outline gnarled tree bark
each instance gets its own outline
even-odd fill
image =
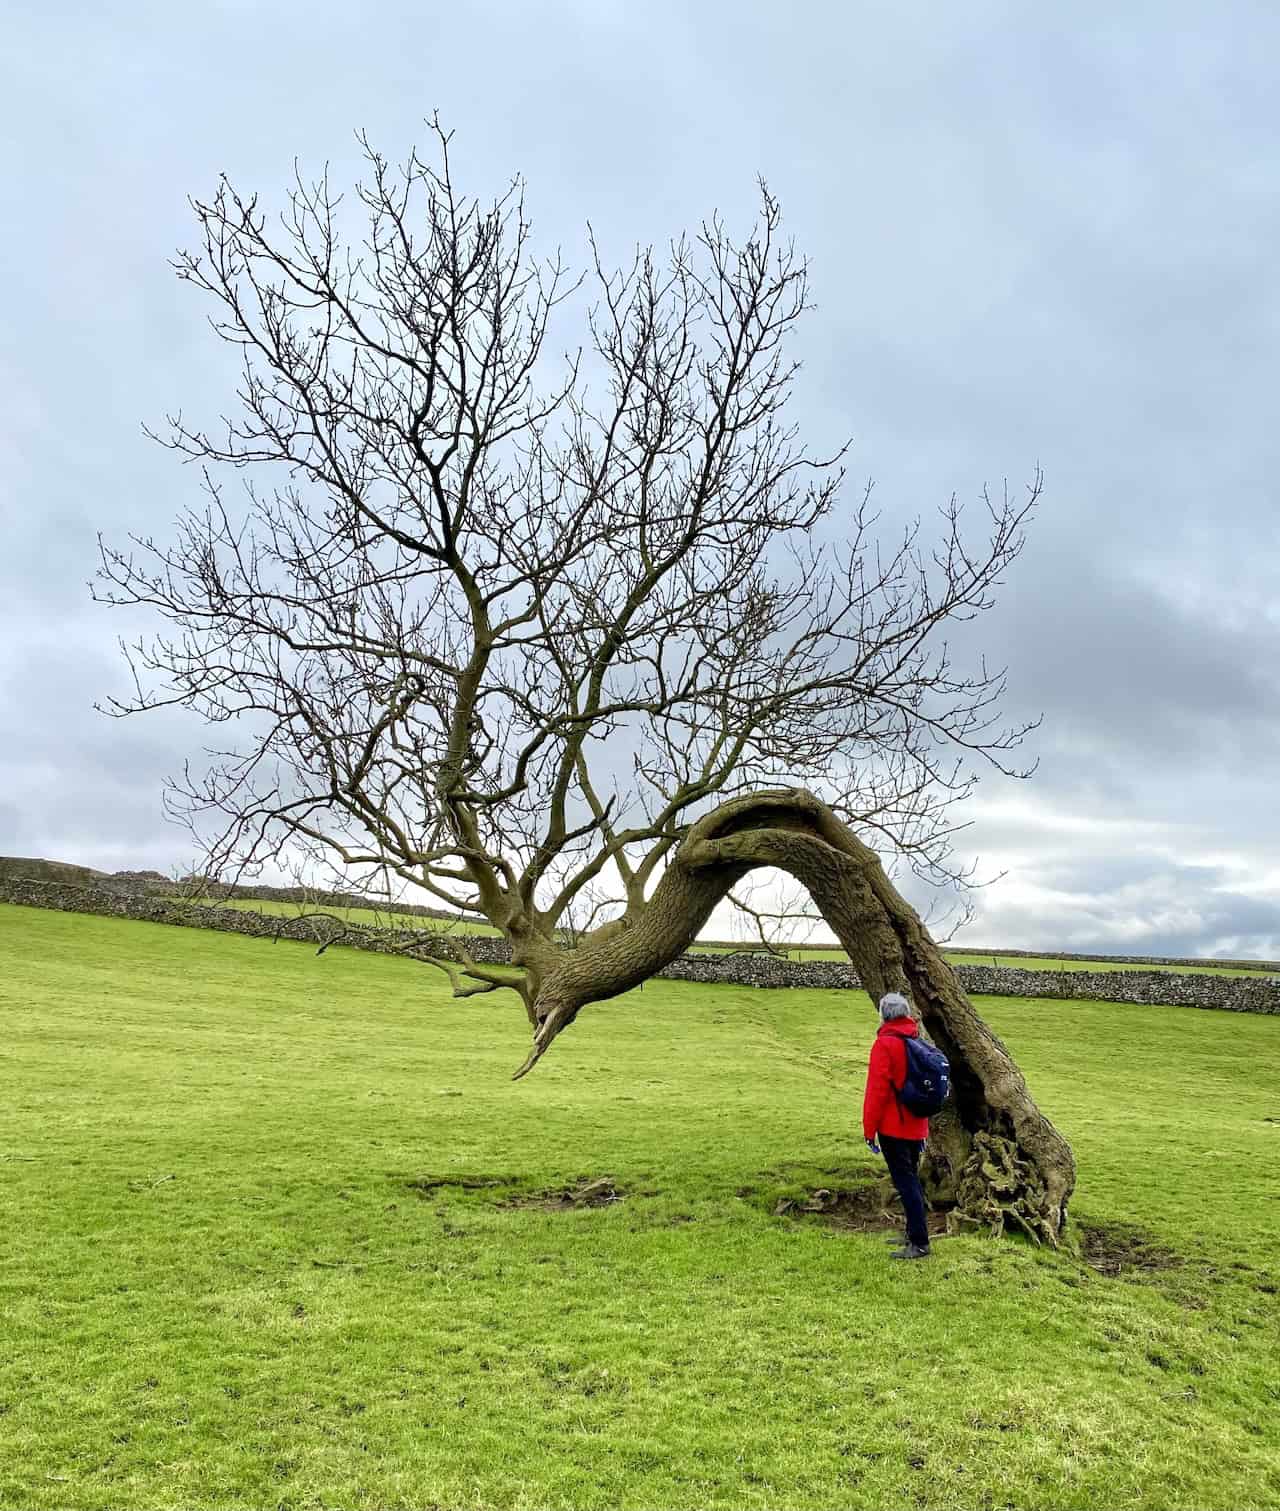
[[[1008,1221],[1038,1240],[1057,1244],[1076,1176],[1069,1144],[1035,1105],[1022,1075],[1005,1046],[977,1014],[921,920],[890,882],[877,857],[820,799],[800,788],[751,793],[727,802],[692,826],[640,917],[628,927],[601,930],[575,950],[526,958],[533,994],[534,1046],[517,1076],[527,1073],[585,1005],[624,993],[654,974],[689,947],[719,901],[746,873],[761,866],[782,869],[803,884],[848,954],[873,1002],[889,989],[907,992],[927,1031],[952,1062],[954,1109],[934,1122],[924,1170],[933,1198],[998,1231]]]

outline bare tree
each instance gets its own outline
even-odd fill
[[[1025,730],[1001,723],[1002,675],[952,659],[946,625],[981,614],[1020,547],[1040,478],[1019,499],[983,497],[976,537],[952,499],[929,538],[918,524],[884,546],[867,491],[845,505],[841,458],[810,459],[784,413],[796,370],[783,342],[807,307],[807,266],[781,234],[778,204],[762,184],[758,224],[741,243],[714,217],[694,236],[612,272],[596,248],[582,277],[534,254],[519,181],[490,205],[459,195],[451,175],[448,137],[436,127],[436,151],[395,168],[365,142],[368,176],[346,206],[328,183],[297,180],[278,221],[223,180],[211,200],[194,204],[202,241],[175,268],[214,303],[214,330],[243,355],[235,412],[207,430],[173,416],[162,440],[201,468],[205,502],[181,516],[174,541],[102,548],[103,598],[156,609],[169,631],[131,649],[137,695],[115,713],[180,703],[226,731],[225,749],[170,790],[169,803],[206,838],[211,872],[253,867],[288,850],[352,875],[390,876],[505,934],[520,974],[442,960],[457,990],[517,990],[535,1031],[527,1070],[584,1005],[627,991],[680,953],[751,870],[774,866],[801,881],[855,960],[871,993],[909,985],[930,1029],[956,1059],[960,1118],[934,1151],[938,1187],[1054,1239],[1073,1180],[1070,1151],[1038,1113],[1005,1050],[977,1019],[937,950],[855,829],[935,878],[953,876],[949,808],[974,782],[973,757],[1004,769]],[[583,350],[560,360],[548,344],[553,317],[574,296],[590,302]],[[988,1177],[995,1140],[1010,1178],[999,1191]],[[232,507],[224,486],[236,469],[245,486]]]

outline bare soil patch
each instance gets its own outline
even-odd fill
[[[431,1198],[437,1191],[446,1190],[468,1191],[507,1188],[519,1183],[520,1176],[506,1174],[453,1173],[446,1175],[429,1175],[407,1182],[407,1187],[425,1198]]]
[[[773,1209],[774,1215],[800,1219],[815,1218],[828,1226],[845,1231],[866,1232],[901,1230],[903,1223],[902,1211],[891,1186],[883,1182],[871,1182],[848,1187],[819,1187],[800,1197],[780,1198]],[[931,1235],[945,1235],[947,1231],[947,1214],[940,1211],[929,1211],[928,1225]]]
[[[569,1210],[583,1208],[598,1208],[614,1204],[624,1199],[625,1193],[617,1187],[611,1176],[585,1177],[570,1186],[538,1192],[515,1194],[499,1204],[504,1207],[538,1208],[545,1210]]]
[[[521,1189],[525,1179],[517,1175],[459,1173],[439,1176],[425,1176],[406,1183],[424,1199],[431,1199],[439,1191],[491,1191],[498,1199],[495,1204],[502,1208],[538,1208],[546,1210],[566,1210],[604,1207],[624,1199],[625,1193],[617,1187],[612,1176],[584,1176],[565,1186],[536,1190]]]
[[[1091,1268],[1103,1275],[1118,1276],[1135,1271],[1144,1272],[1166,1271],[1182,1266],[1185,1262],[1182,1256],[1160,1244],[1153,1235],[1132,1224],[1081,1224],[1081,1255]]]

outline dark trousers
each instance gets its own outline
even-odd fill
[[[906,1233],[909,1242],[921,1248],[929,1248],[929,1242],[924,1195],[918,1175],[918,1166],[924,1141],[899,1138],[880,1133],[878,1140],[896,1191],[902,1202],[906,1216]]]

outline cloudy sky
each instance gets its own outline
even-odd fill
[[[200,731],[178,717],[110,723],[90,705],[121,686],[116,619],[88,599],[97,532],[164,531],[195,481],[140,434],[173,407],[212,416],[226,403],[228,363],[166,259],[195,238],[186,196],[208,192],[220,170],[270,200],[300,163],[354,177],[357,126],[394,157],[417,139],[434,108],[454,130],[457,176],[482,197],[521,171],[539,231],[579,253],[586,219],[620,260],[636,242],[663,241],[716,207],[739,227],[752,216],[755,175],[764,173],[811,264],[816,309],[796,343],[805,365],[795,415],[818,446],[851,435],[853,475],[871,478],[891,518],[1045,468],[1047,505],[984,633],[991,659],[1009,663],[1012,715],[1044,715],[1030,783],[987,782],[969,806],[961,849],[1004,878],[983,891],[963,943],[1119,951],[1280,956],[1280,423],[1279,9],[1268,3],[901,4],[514,0],[503,3],[85,3],[21,0],[7,7],[0,86],[3,318],[0,331],[0,850],[117,868],[181,864],[183,836],[161,819],[160,781],[200,744]]]

